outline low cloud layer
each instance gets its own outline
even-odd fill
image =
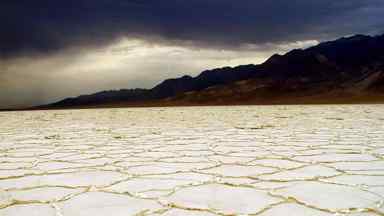
[[[253,63],[260,63],[277,49],[283,52],[292,48],[302,47],[303,45],[314,45],[317,41],[300,42],[275,46],[253,47],[248,47],[241,50],[219,50],[208,48],[198,48],[161,44],[138,39],[130,39],[126,38],[111,45],[94,49],[75,49],[63,51],[47,57],[27,57],[10,59],[3,61],[3,70],[0,76],[2,92],[0,94],[0,107],[10,107],[27,106],[52,102],[70,96],[92,93],[103,90],[129,88],[148,88],[152,87],[163,79],[177,77],[187,74],[196,75],[203,70],[227,65],[232,66]]]

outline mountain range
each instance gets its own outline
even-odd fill
[[[283,55],[275,54],[263,63],[258,65],[245,65],[234,67],[226,67],[204,71],[195,77],[186,75],[179,78],[165,80],[151,89],[127,89],[99,92],[94,94],[65,99],[51,104],[34,107],[34,109],[69,108],[108,107],[141,106],[173,106],[196,105],[226,105],[249,104],[310,104],[333,103],[379,103],[384,102],[384,35],[374,36],[357,35],[349,37],[345,37],[332,41],[320,43],[319,45],[304,49],[295,49]]]

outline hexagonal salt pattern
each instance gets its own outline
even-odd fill
[[[232,215],[289,216],[357,216],[384,215],[384,105],[325,105],[321,106],[258,106],[149,108],[11,112],[0,112],[0,216],[83,216],[88,215],[103,216],[107,215],[198,216]]]

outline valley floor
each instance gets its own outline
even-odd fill
[[[154,215],[174,216],[187,215],[253,215],[268,216],[305,215],[328,216],[334,215],[357,216],[384,215],[384,105],[364,105],[251,106],[209,107],[188,107],[62,110],[7,112],[0,112],[0,215],[15,216]]]

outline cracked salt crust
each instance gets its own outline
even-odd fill
[[[332,106],[268,106],[153,108],[12,112],[0,112],[0,216],[74,216],[93,215],[97,216],[114,215],[188,216],[235,215],[286,216],[384,216],[384,132],[383,105],[336,105]]]

